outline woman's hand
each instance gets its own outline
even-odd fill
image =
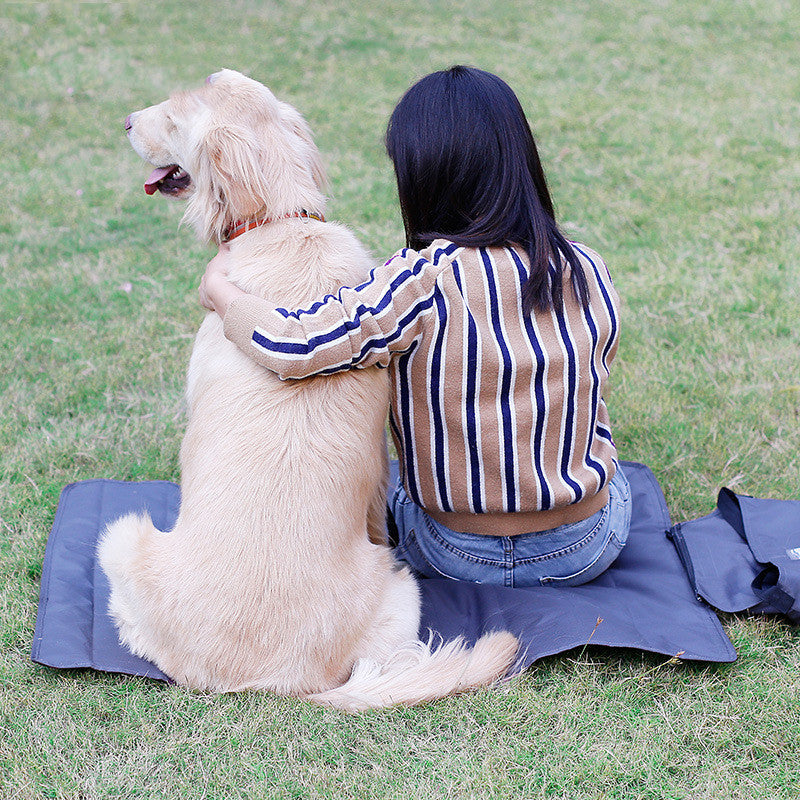
[[[198,291],[201,305],[211,311],[216,311],[220,317],[224,317],[228,307],[233,300],[246,295],[245,293],[229,281],[228,275],[232,265],[232,260],[230,254],[230,246],[226,243],[219,245],[219,251],[210,261],[202,278]]]

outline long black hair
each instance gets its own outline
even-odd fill
[[[464,66],[456,66],[424,77],[407,91],[391,115],[386,134],[386,149],[393,163],[408,247],[422,249],[438,238],[445,238],[459,245],[475,247],[522,245],[529,255],[530,275],[523,289],[523,305],[526,312],[562,306],[562,256],[570,265],[574,295],[584,306],[588,304],[588,287],[581,263],[556,224],[554,210],[531,129],[516,95],[502,79],[486,71]],[[551,281],[549,273],[551,266],[556,271]]]

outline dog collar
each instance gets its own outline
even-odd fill
[[[235,222],[224,236],[223,241],[228,242],[244,233],[249,231],[257,227],[268,224],[277,220],[293,218],[304,218],[313,219],[321,222],[325,222],[324,216],[320,214],[316,214],[305,210],[301,210],[283,215],[279,217],[269,217],[257,220],[241,221]]]

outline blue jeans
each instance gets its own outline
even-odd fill
[[[397,528],[398,544],[395,550],[396,557],[406,562],[418,573],[426,577],[446,578],[511,587],[536,586],[575,586],[591,581],[607,569],[619,555],[627,539],[631,517],[631,500],[629,483],[620,467],[609,485],[609,502],[587,520],[560,526],[555,529],[509,536],[497,536],[465,533],[452,530],[434,520],[410,499],[399,483],[389,501]]]

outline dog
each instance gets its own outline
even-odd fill
[[[371,368],[286,382],[255,363],[224,337],[221,317],[209,312],[196,335],[187,375],[188,422],[181,448],[181,506],[172,531],[158,531],[147,514],[130,514],[107,525],[98,545],[98,559],[111,585],[109,608],[123,642],[183,686],[213,692],[265,689],[348,711],[424,702],[490,683],[503,676],[515,659],[519,641],[509,632],[487,633],[471,649],[459,640],[436,647],[418,639],[421,595],[409,569],[396,563],[385,540],[387,370]],[[185,218],[204,242],[224,242],[238,221],[251,221],[254,227],[229,242],[235,265],[228,277],[244,291],[299,308],[343,286],[361,284],[371,268],[370,257],[347,228],[324,220],[326,175],[308,126],[300,114],[263,85],[233,70],[224,70],[209,77],[204,85],[128,116],[125,125],[132,148],[155,168],[144,189],[187,201]]]

